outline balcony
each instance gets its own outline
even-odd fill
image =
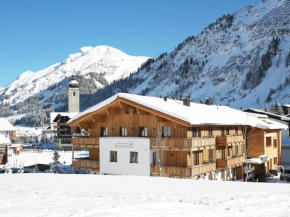
[[[81,159],[73,159],[72,164],[73,169],[78,170],[86,170],[95,171],[99,171],[100,167],[99,166],[99,161],[88,160],[86,159],[87,160]]]
[[[99,138],[95,138],[81,137],[75,137],[73,138],[72,139],[72,143],[74,147],[91,148],[99,148]]]
[[[229,159],[217,159],[216,162],[217,169],[227,169],[225,168],[230,167],[234,168],[234,167],[242,165],[243,162],[245,158],[243,155],[240,155],[240,156]]]
[[[211,164],[200,165],[191,167],[183,167],[165,166],[161,166],[161,174],[163,177],[182,178],[192,178],[195,176],[203,175],[204,174],[210,172],[215,171],[216,167],[216,165],[215,163],[211,163]],[[151,175],[154,176],[159,176],[159,166],[155,166],[151,165]]]
[[[215,146],[215,137],[207,137],[203,138],[181,138],[183,139],[177,138],[156,138],[150,139],[150,146],[152,150],[160,150],[158,149],[166,150],[170,150],[174,149],[179,150],[189,151],[193,148],[198,148],[208,146]]]
[[[222,147],[226,147],[227,145],[228,144],[233,143],[244,142],[243,135],[226,135],[222,136],[217,136],[216,138],[216,142],[217,146]]]

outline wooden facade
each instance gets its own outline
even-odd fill
[[[281,165],[281,131],[279,130],[270,130],[254,129],[250,131],[249,131],[247,139],[248,149],[248,157],[251,158],[257,158],[262,155],[266,155],[268,158],[268,160],[263,167],[264,171],[261,172],[266,173],[267,173],[271,170],[276,169],[276,165]]]
[[[207,176],[210,179],[215,179],[216,170],[227,171],[237,167],[237,173],[239,178],[243,178],[243,162],[245,159],[245,142],[242,130],[243,126],[199,125],[190,125],[189,123],[172,116],[160,112],[153,109],[121,97],[119,97],[112,102],[92,112],[85,114],[69,123],[69,127],[78,127],[89,130],[89,137],[72,139],[73,147],[89,148],[89,158],[83,159],[73,159],[73,169],[77,169],[81,168],[93,171],[99,171],[100,167],[100,156],[99,138],[104,137],[145,137],[150,139],[150,148],[152,161],[150,166],[151,176],[162,176],[166,177],[195,179]]]
[[[2,164],[6,164],[8,159],[7,152],[7,146],[5,145],[0,145],[0,165]]]

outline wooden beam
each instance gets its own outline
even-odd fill
[[[128,109],[132,109],[134,107],[123,102],[119,101],[120,108]]]
[[[90,122],[80,122],[79,125],[80,128],[83,129],[88,129],[92,128],[92,123]]]
[[[119,115],[121,113],[120,109],[116,108],[107,108],[107,111],[108,115]]]
[[[138,110],[138,114],[141,115],[149,115],[149,112],[139,109]]]

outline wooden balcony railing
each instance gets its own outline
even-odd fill
[[[72,143],[75,147],[92,148],[98,148],[99,146],[99,138],[95,138],[81,137],[74,137],[76,138],[72,138]]]
[[[99,161],[87,160],[81,160],[73,159],[72,163],[72,167],[75,169],[82,170],[84,170],[99,171]]]
[[[230,166],[232,167],[238,164],[242,164],[245,158],[243,157],[245,156],[237,156],[239,157],[235,157],[230,159],[217,159],[216,162],[217,169],[225,169],[226,167],[230,167]]]
[[[157,149],[161,148],[164,149],[175,148],[184,149],[197,148],[205,146],[208,146],[215,145],[215,137],[207,137],[203,138],[181,138],[183,139],[175,138],[153,138],[150,140],[150,144],[152,149]]]
[[[227,144],[239,142],[244,142],[243,135],[226,135],[222,136],[217,136],[216,138],[216,142],[217,146],[227,146]]]
[[[191,178],[195,176],[201,175],[210,172],[215,171],[216,167],[216,165],[215,163],[211,163],[211,164],[202,165],[191,167],[183,167],[165,166],[161,166],[161,175],[165,177],[184,177]],[[155,166],[151,165],[151,175],[154,176],[158,176],[160,171],[158,170],[160,169],[159,166]]]

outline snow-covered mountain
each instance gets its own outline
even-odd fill
[[[266,106],[270,107],[277,98],[282,103],[290,103],[290,97],[289,88],[290,80],[290,0],[264,0],[260,3],[255,5],[250,5],[231,15],[225,15],[217,20],[204,29],[199,35],[190,37],[177,46],[175,50],[168,54],[166,53],[162,55],[156,60],[150,62],[140,71],[133,75],[142,77],[144,81],[137,87],[129,87],[127,92],[136,93],[144,92],[148,95],[166,95],[170,97],[175,97],[180,95],[178,94],[190,95],[192,100],[198,102],[210,96],[215,104],[229,105],[236,108],[245,107],[255,107],[257,108]]]
[[[93,79],[96,87],[100,88],[107,84],[108,84],[117,79],[124,78],[138,69],[142,63],[146,61],[149,57],[140,57],[130,56],[117,49],[107,46],[99,46],[95,47],[84,47],[80,49],[80,52],[70,55],[62,62],[53,65],[37,72],[27,71],[21,74],[17,79],[7,86],[1,89],[0,90],[0,102],[7,103],[11,105],[15,105],[26,100],[30,97],[37,95],[44,101],[50,97],[55,97],[66,92],[67,86],[58,85],[56,88],[50,88],[55,86],[65,79],[70,77],[74,72],[79,76],[84,76],[88,78],[93,74],[98,75],[99,81]]]

